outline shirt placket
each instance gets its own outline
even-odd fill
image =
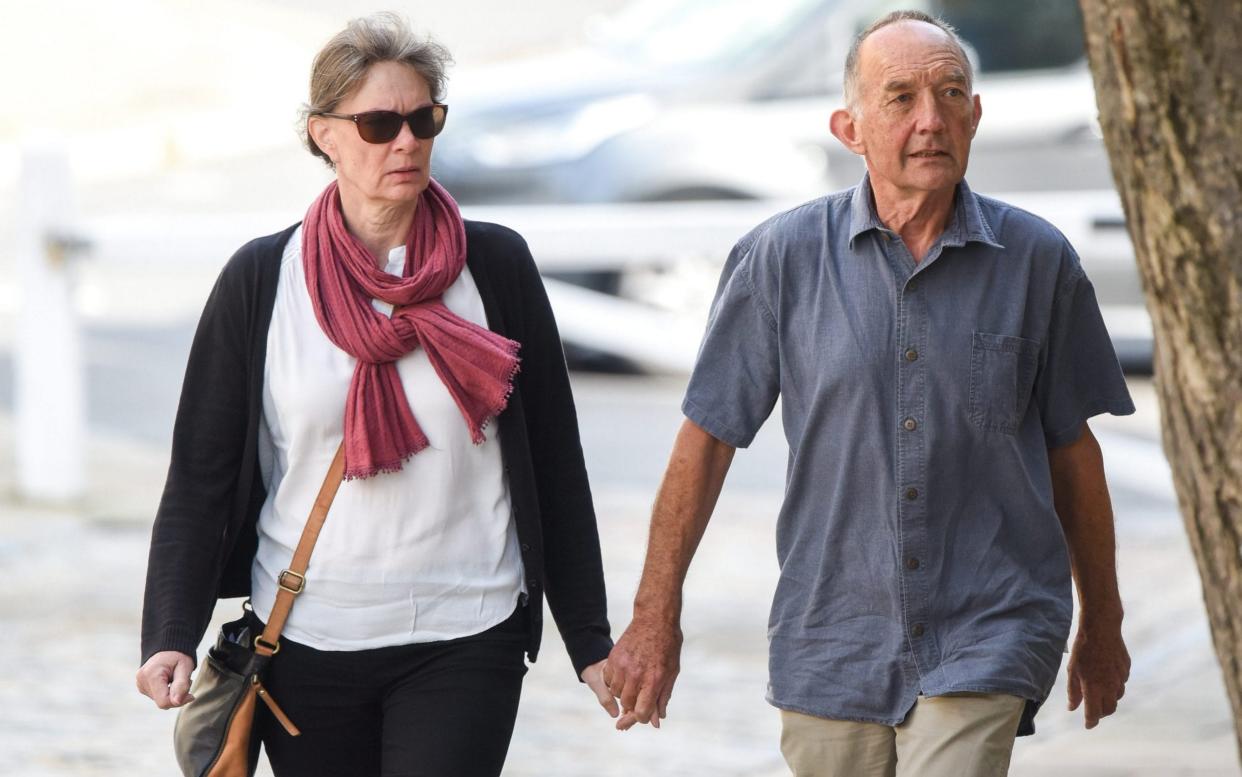
[[[939,653],[930,605],[929,564],[927,453],[925,434],[929,361],[936,357],[929,346],[929,319],[925,284],[926,266],[920,272],[901,240],[889,239],[885,247],[896,272],[895,278],[904,280],[898,289],[897,328],[900,340],[897,371],[896,427],[892,432],[896,439],[898,544],[899,553],[897,573],[901,580],[903,626],[907,645],[923,684],[939,665]]]

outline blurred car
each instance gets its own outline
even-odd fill
[[[862,162],[840,146],[828,131],[829,114],[840,102],[842,66],[853,35],[895,4],[852,0],[643,0],[591,25],[588,45],[458,76],[452,86],[453,130],[437,141],[435,174],[462,202],[622,202],[703,199],[798,199],[853,185],[861,175]],[[900,5],[922,8],[954,23],[971,46],[984,112],[968,175],[976,191],[1075,190],[1113,187],[1098,129],[1091,80],[1084,58],[1077,0],[1011,3],[1000,0],[918,0]]]

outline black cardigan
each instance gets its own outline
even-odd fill
[[[259,238],[243,246],[224,267],[208,299],[191,348],[174,429],[170,467],[153,529],[144,600],[141,650],[143,663],[157,651],[174,650],[194,656],[219,598],[249,596],[251,568],[257,547],[257,518],[266,496],[259,468],[258,441],[268,330],[275,301],[282,252],[296,225],[277,234]],[[611,645],[598,534],[580,441],[575,409],[558,333],[545,290],[525,242],[517,233],[498,225],[466,221],[467,263],[480,293],[490,329],[521,344],[521,366],[506,410],[496,419],[531,607],[528,656],[535,661],[540,643],[544,591],[576,672],[606,657]]]

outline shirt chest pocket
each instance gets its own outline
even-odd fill
[[[1013,434],[1017,431],[1030,400],[1040,347],[1038,342],[1023,338],[975,331],[973,335],[969,395],[970,418],[981,429]]]

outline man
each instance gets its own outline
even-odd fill
[[[1070,709],[1084,701],[1087,728],[1115,710],[1129,672],[1115,572],[1113,523],[1099,448],[1085,421],[1094,414],[1134,412],[1092,290],[1064,236],[1035,216],[971,192],[963,177],[981,110],[968,60],[952,27],[917,11],[885,16],[860,35],[846,62],[845,108],[831,115],[832,134],[866,161],[867,175],[857,187],[778,215],[742,238],[727,262],[683,407],[685,415],[653,512],[648,551],[630,625],[610,655],[604,677],[625,711],[620,728],[663,719],[679,665],[681,586],[736,449],[748,445],[780,396],[789,456],[786,493],[776,528],[780,576],[770,618],[769,701],[782,711],[782,753],[797,776],[1004,775],[1016,734],[1033,733],[1032,718],[1055,681],[1071,622],[1071,569],[1080,594],[1081,619],[1068,666]]]

